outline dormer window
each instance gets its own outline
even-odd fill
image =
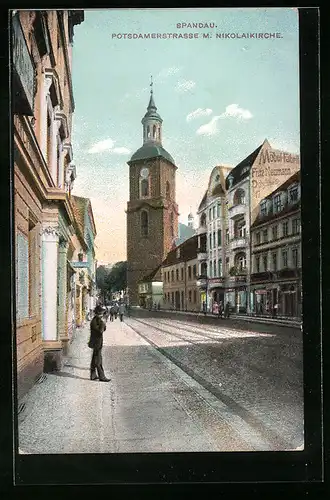
[[[273,201],[274,209],[274,213],[277,213],[281,211],[282,209],[282,205],[281,194],[278,194],[274,196]]]
[[[291,203],[292,204],[297,202],[299,198],[299,194],[298,185],[295,185],[288,190],[289,194],[289,203]]]
[[[267,214],[267,202],[268,201],[264,200],[260,203],[260,215],[262,216],[266,216]]]

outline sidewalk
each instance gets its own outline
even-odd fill
[[[245,314],[237,314],[231,313],[229,320],[231,319],[253,323],[272,324],[282,326],[286,326],[296,328],[300,328],[303,322],[297,318],[287,318],[281,317],[277,318],[256,316]],[[152,310],[155,314],[160,313],[166,313],[176,315],[184,315],[197,317],[202,318],[204,317],[215,319],[213,320],[218,321],[218,317],[209,312],[208,312],[205,317],[202,311],[196,312],[165,309],[158,310]],[[144,311],[144,309],[139,309],[139,308],[135,311]],[[131,314],[134,315],[134,308]]]
[[[238,421],[236,416],[231,414],[225,406],[138,335],[129,325],[130,319],[125,318],[124,322],[116,321],[107,323],[107,329],[104,335],[103,362],[106,375],[111,378],[111,382],[105,383],[89,380],[89,368],[91,351],[87,346],[89,334],[89,325],[79,330],[72,343],[62,371],[46,375],[41,383],[35,385],[24,400],[25,408],[19,415],[19,447],[22,453],[80,453],[210,451],[246,451],[256,449],[269,449],[256,436],[251,444],[249,430],[244,432],[244,422]],[[236,427],[231,426],[236,420]]]

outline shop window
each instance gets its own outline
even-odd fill
[[[149,232],[148,212],[144,210],[141,213],[141,234],[143,237],[147,237]]]
[[[300,233],[300,218],[296,218],[292,220],[292,234],[294,234],[295,235]]]

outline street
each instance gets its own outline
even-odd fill
[[[19,447],[21,453],[101,453],[124,452],[256,451],[303,449],[303,406],[302,335],[299,329],[284,328],[277,325],[239,325],[231,321],[202,325],[192,321],[152,317],[124,317],[124,321],[108,322],[104,335],[103,364],[106,373],[111,379],[110,384],[89,380],[89,367],[91,351],[87,346],[89,334],[89,324],[77,331],[62,371],[45,374],[24,399],[25,406],[19,414]]]

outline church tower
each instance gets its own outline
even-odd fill
[[[154,99],[151,80],[150,98],[147,111],[142,120],[143,132],[143,145],[132,156],[128,162],[129,168],[129,200],[127,204],[127,284],[129,291],[129,300],[131,305],[140,305],[138,282],[158,267],[172,247],[174,241],[178,235],[178,207],[175,200],[176,196],[176,189],[175,180],[177,167],[172,157],[162,146],[162,125],[163,121],[157,111]]]

